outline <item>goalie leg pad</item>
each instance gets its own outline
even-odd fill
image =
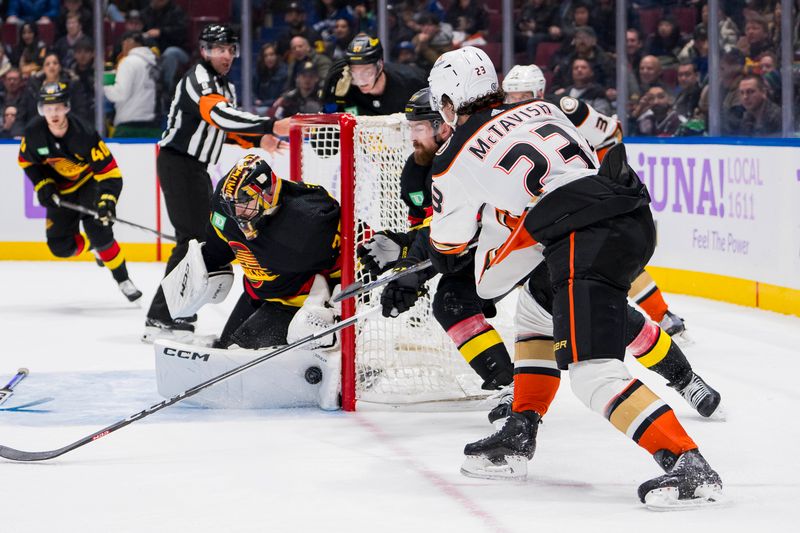
[[[201,245],[195,238],[189,241],[186,254],[171,272],[162,280],[161,284],[169,311],[172,318],[191,316],[199,310],[205,302],[206,290],[208,286],[208,273],[202,256]]]

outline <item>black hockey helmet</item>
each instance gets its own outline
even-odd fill
[[[44,116],[44,111],[43,106],[49,104],[64,103],[67,107],[68,111],[70,106],[70,99],[68,89],[66,84],[59,82],[49,82],[43,84],[39,91],[37,102],[37,108],[39,115]]]
[[[371,37],[365,33],[361,33],[356,36],[349,44],[346,51],[346,56],[350,65],[374,64],[383,59],[383,47],[379,39]]]
[[[248,241],[256,238],[258,234],[257,225],[264,216],[273,213],[277,207],[281,185],[281,181],[273,172],[269,164],[259,156],[252,154],[248,154],[240,159],[226,175],[220,191],[223,208],[228,216],[235,219]]]
[[[407,121],[437,120],[441,120],[441,116],[438,111],[434,111],[431,106],[430,99],[430,89],[427,87],[413,94],[407,103],[404,110]]]
[[[199,43],[201,48],[210,50],[214,44],[220,44],[235,45],[236,55],[238,57],[238,50],[239,38],[235,31],[229,26],[225,24],[215,23],[210,23],[203,28],[199,37]]]

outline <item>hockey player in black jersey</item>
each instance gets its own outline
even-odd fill
[[[218,184],[212,198],[210,222],[207,227],[206,242],[202,249],[202,258],[209,273],[227,268],[235,258],[244,270],[244,289],[215,346],[225,348],[235,344],[242,348],[257,348],[286,343],[287,330],[293,317],[303,304],[318,274],[329,280],[340,277],[338,265],[340,246],[340,209],[338,203],[322,187],[278,179],[264,159],[249,154],[240,160]]]
[[[346,51],[346,56],[333,64],[323,85],[322,97],[326,104],[326,111],[330,112],[338,110],[359,115],[385,115],[402,112],[408,100],[414,93],[427,85],[423,71],[415,66],[392,63],[385,64],[383,58],[383,47],[379,39],[371,37],[366,34],[359,34],[350,42]]]
[[[379,231],[367,242],[358,247],[357,253],[365,267],[374,277],[391,268],[399,269],[428,258],[428,220],[431,215],[431,166],[435,153],[453,131],[430,106],[429,90],[425,88],[415,93],[404,108],[410,126],[414,152],[407,160],[401,175],[401,196],[408,209],[410,232]],[[483,389],[496,390],[512,385],[513,367],[508,351],[499,334],[486,320],[496,314],[493,303],[477,297],[472,266],[441,277],[432,304],[432,310],[435,318],[455,344],[466,361],[483,380]],[[408,275],[386,286],[381,297],[384,316],[395,316],[410,309],[416,302],[426,282],[436,274],[435,269]],[[512,392],[510,388],[500,397],[511,397]]]
[[[129,278],[124,256],[114,236],[111,225],[122,188],[122,176],[114,158],[107,146],[92,127],[70,113],[69,95],[65,85],[58,83],[47,83],[41,88],[38,99],[39,115],[26,125],[20,147],[18,162],[33,185],[41,205],[47,209],[46,234],[48,247],[55,256],[64,258],[76,256],[91,248],[99,263],[107,267],[128,301],[137,301],[142,295]],[[59,206],[63,200],[97,211],[98,218]],[[79,224],[83,225],[86,236],[80,233]]]

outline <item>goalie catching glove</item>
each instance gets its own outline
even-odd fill
[[[405,275],[389,283],[386,287],[381,295],[382,315],[387,318],[391,318],[396,317],[412,308],[420,297],[427,293],[424,283],[430,278],[426,270],[422,270]],[[397,262],[397,266],[393,270],[393,272],[400,272],[417,263],[417,259],[407,258]]]
[[[369,241],[358,246],[357,255],[363,266],[374,278],[397,265],[398,260],[406,258],[410,246],[414,239],[407,234],[385,230],[375,233]]]
[[[339,310],[330,303],[331,293],[329,289],[327,280],[322,275],[317,274],[307,297],[302,306],[293,317],[289,325],[287,333],[287,343],[290,344],[330,326],[337,322],[340,314]],[[312,341],[305,345],[307,349],[312,350],[318,348],[331,349],[337,347],[337,337],[335,333],[328,336]]]
[[[231,266],[227,265],[224,270],[209,273],[202,256],[202,245],[195,239],[191,239],[189,243],[186,255],[166,277],[162,280],[161,284],[171,317],[176,318],[191,316],[206,303],[219,303],[224,301],[233,283],[233,271]]]

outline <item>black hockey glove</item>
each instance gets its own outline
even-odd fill
[[[96,203],[97,217],[100,222],[105,226],[109,226],[113,224],[113,220],[116,216],[116,198],[114,195],[107,193],[101,193]]]
[[[48,179],[37,189],[37,195],[40,205],[47,208],[57,208],[60,204],[60,197],[57,189],[53,181]]]
[[[396,265],[397,261],[408,256],[408,250],[412,240],[407,234],[385,230],[375,233],[371,239],[365,243],[358,246],[357,250],[357,254],[364,268],[374,277],[376,277]]]
[[[443,274],[456,272],[468,266],[474,257],[474,253],[472,251],[468,250],[459,254],[443,254],[431,248],[430,253],[430,257],[432,264],[436,271]]]
[[[405,275],[389,283],[384,290],[381,296],[382,315],[388,318],[397,316],[413,307],[419,297],[427,293],[424,283],[428,278],[425,270]],[[407,258],[399,261],[392,272],[401,272],[416,263],[416,260]]]

